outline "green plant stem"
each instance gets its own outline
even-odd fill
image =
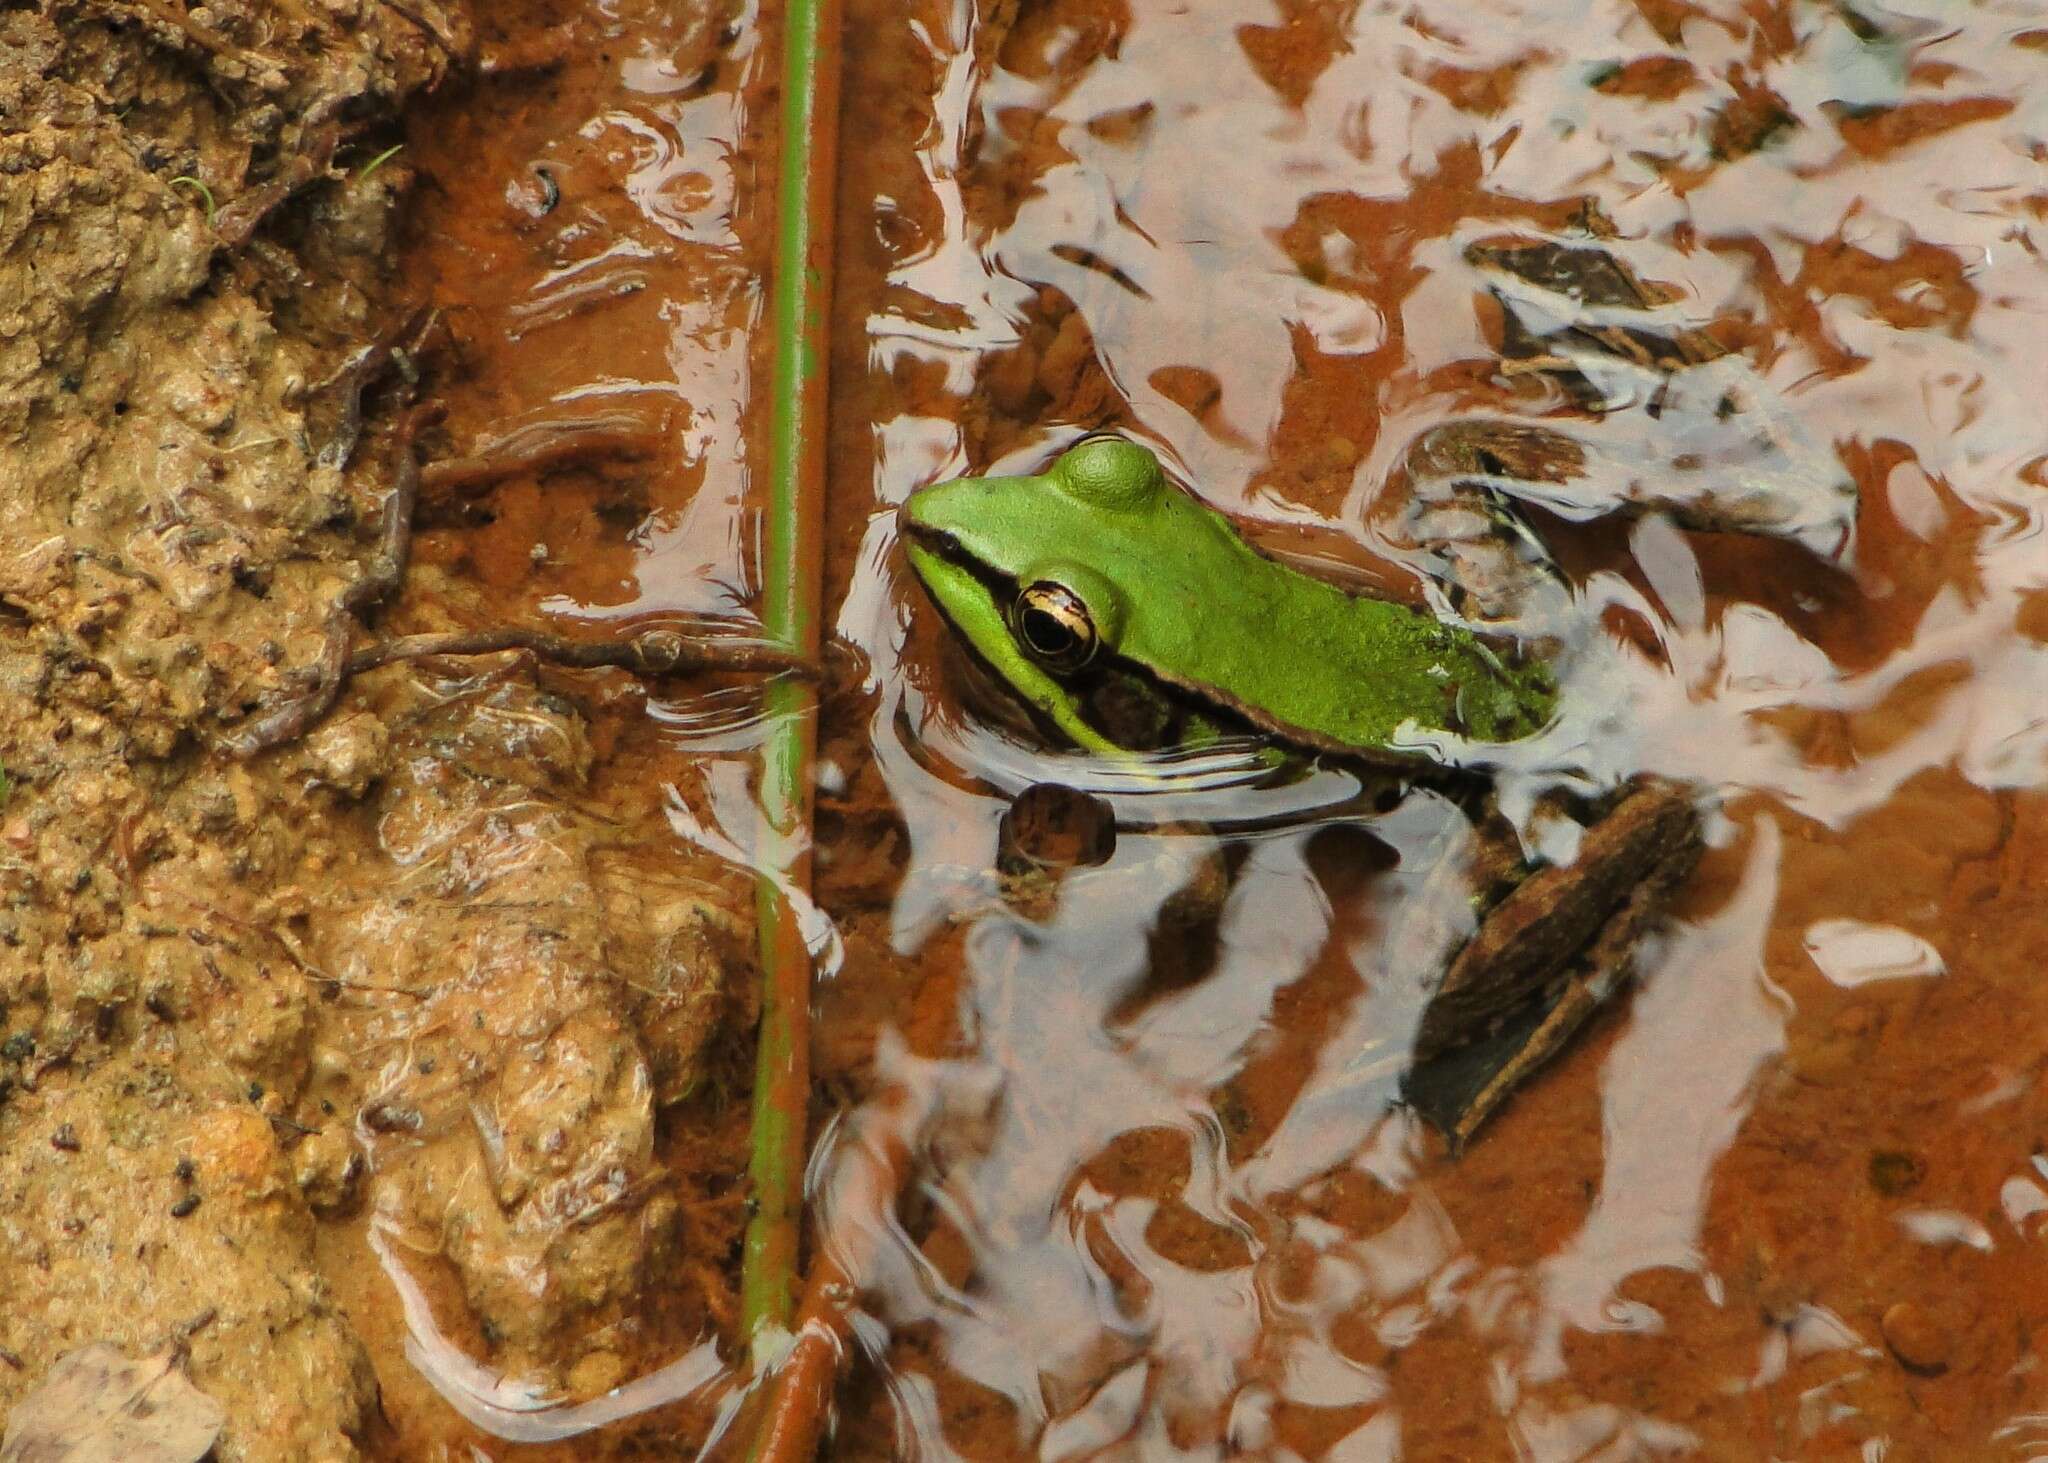
[[[826,375],[840,20],[840,0],[789,0],[783,27],[784,67],[776,256],[773,289],[774,364],[771,387],[770,506],[764,533],[764,624],[769,636],[803,659],[815,660],[819,650],[826,417]],[[750,1336],[766,1323],[787,1327],[794,1314],[808,1125],[811,961],[790,897],[809,885],[809,825],[817,708],[815,688],[791,682],[770,687],[767,708],[772,722],[759,770],[764,823],[757,900],[763,994],[754,1097],[750,1180],[755,1209],[744,1239],[741,1324]]]
[[[210,228],[215,224],[217,217],[217,209],[214,196],[210,188],[203,180],[191,175],[179,175],[168,180],[168,186],[188,188],[198,193],[203,200],[206,218]]]
[[[404,148],[405,144],[401,142],[388,147],[377,154],[361,167],[357,175],[359,181],[368,178],[380,167]]]

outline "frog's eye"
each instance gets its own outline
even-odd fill
[[[1032,657],[1053,670],[1064,672],[1078,671],[1090,662],[1098,649],[1099,637],[1094,621],[1079,596],[1065,586],[1050,580],[1032,583],[1019,594],[1012,608],[1013,627],[1019,641]]]

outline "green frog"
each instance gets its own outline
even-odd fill
[[[1535,625],[1523,611],[1547,589],[1570,595],[1511,498],[1522,493],[1551,503],[1578,481],[1600,483],[1594,446],[1549,422],[1459,422],[1426,433],[1405,458],[1402,522],[1445,548],[1448,612],[1356,594],[1258,552],[1224,516],[1169,480],[1153,451],[1117,436],[1083,439],[1037,475],[960,479],[914,492],[898,519],[911,567],[951,627],[1008,692],[1055,738],[1109,757],[1252,732],[1282,757],[1341,759],[1394,783],[1424,781],[1446,791],[1472,823],[1464,850],[1415,921],[1389,948],[1449,952],[1420,1016],[1404,1097],[1458,1149],[1630,974],[1635,949],[1701,855],[1700,815],[1687,788],[1647,776],[1593,800],[1556,798],[1552,808],[1581,824],[1576,858],[1552,864],[1530,855],[1488,794],[1487,766],[1506,747],[1538,735],[1559,713],[1554,604]],[[1601,248],[1486,246],[1467,257],[1503,277],[1494,287],[1512,322],[1507,355],[1555,372],[1589,411],[1615,411],[1615,372],[1681,373],[1722,358],[1697,338],[1654,351],[1656,301],[1614,298],[1628,274]],[[1719,492],[1686,479],[1666,501],[1633,487],[1627,505],[1667,507],[1687,522],[1796,535],[1828,515],[1812,506],[1814,474],[1761,472],[1751,463]],[[1572,319],[1572,300],[1604,316],[1597,329]],[[1728,392],[1717,388],[1706,409],[1725,422]],[[1685,394],[1666,389],[1658,411]]]

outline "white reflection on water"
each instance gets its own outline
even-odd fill
[[[1533,780],[1567,766],[1594,783],[1648,768],[1763,805],[1714,831],[1742,869],[1728,900],[1664,940],[1601,1067],[1603,1159],[1583,1222],[1532,1263],[1484,1252],[1450,1220],[1460,1172],[1433,1159],[1391,1100],[1422,978],[1388,936],[1443,827],[1424,798],[1369,826],[1399,861],[1335,905],[1309,854],[1314,825],[1349,818],[1340,788],[1278,787],[1199,761],[1154,818],[1141,788],[1118,804],[1128,833],[1109,867],[1071,878],[1054,913],[1035,924],[999,906],[987,870],[1003,795],[1035,781],[1106,779],[956,713],[906,631],[920,604],[893,561],[889,509],[921,482],[1000,465],[973,460],[943,415],[904,415],[876,425],[875,516],[838,629],[868,656],[878,707],[871,741],[915,851],[891,918],[896,948],[913,953],[965,922],[964,1057],[941,1064],[892,1058],[872,1111],[923,1158],[922,1191],[968,1243],[972,1273],[941,1284],[900,1225],[871,1288],[877,1318],[933,1334],[932,1360],[880,1355],[906,1449],[949,1457],[928,1366],[953,1370],[1006,1397],[1039,1455],[1288,1456],[1277,1419],[1286,1405],[1350,1406],[1361,1416],[1328,1457],[1395,1457],[1410,1372],[1366,1366],[1332,1338],[1343,1317],[1394,1349],[1451,1333],[1483,1341],[1492,1409],[1525,1457],[1619,1456],[1697,1446],[1700,1433],[1606,1397],[1571,1400],[1573,1334],[1654,1338],[1665,1317],[1620,1290],[1646,1269],[1678,1268],[1719,1307],[1732,1281],[1708,1267],[1707,1202],[1718,1159],[1740,1136],[1796,1013],[1766,956],[1808,940],[1838,986],[1942,968],[1931,946],[1869,919],[1854,890],[1788,895],[1807,835],[1845,835],[1933,769],[1997,790],[2048,781],[2048,666],[2014,624],[2020,593],[2048,587],[2038,403],[2048,229],[2033,206],[2048,103],[2010,34],[2039,20],[2028,4],[1860,6],[1874,42],[1843,7],[1790,7],[1774,33],[1734,0],[1687,6],[1675,40],[1624,0],[1359,5],[1297,105],[1258,74],[1242,3],[1133,7],[1115,51],[1068,82],[998,65],[976,91],[967,8],[918,12],[946,94],[920,163],[942,231],[905,260],[894,282],[923,302],[871,321],[876,369],[929,363],[963,396],[990,355],[1015,345],[1040,287],[1057,286],[1081,313],[1134,429],[1219,507],[1274,522],[1304,516],[1262,480],[1290,437],[1290,387],[1309,369],[1399,355],[1360,379],[1380,421],[1350,484],[1344,525],[1355,530],[1415,434],[1471,407],[1461,369],[1487,356],[1461,244],[1529,206],[1592,198],[1644,271],[1677,287],[1691,316],[1760,326],[1749,356],[1828,467],[1895,450],[1884,505],[1921,544],[1978,521],[1970,569],[1921,592],[1911,562],[1760,588],[1748,603],[1707,582],[1695,543],[1656,519],[1633,528],[1629,571],[1591,574],[1580,604],[1646,625],[1656,653],[1589,656],[1564,729],[1503,779],[1503,801],[1526,814]],[[1271,1048],[1278,997],[1332,962],[1355,977],[1268,1140],[1234,1163],[1212,1094]],[[1104,1191],[1080,1171],[1139,1129],[1170,1132],[1188,1168],[1175,1200],[1241,1249],[1238,1262],[1197,1270],[1162,1253],[1160,1199]],[[1147,932],[1214,842],[1237,851],[1214,969],[1143,1002]],[[1844,245],[1885,262],[1918,245],[1954,261],[1974,300],[1966,319],[1934,320],[1804,278],[1811,262]],[[1812,1355],[1879,1359],[1853,1325],[1818,1303],[1755,1322],[1755,1372],[1727,1378],[1729,1392],[1766,1389]],[[1848,146],[1838,108],[1974,95],[2010,98],[2012,109],[1887,152]],[[1782,100],[1793,125],[1741,161],[1711,168],[1738,71]],[[1790,1438],[1855,1424],[1867,1452],[1888,1446],[1845,1376],[1774,1406]],[[967,196],[1048,131],[1060,139],[1001,231],[977,236]],[[1883,655],[1831,656],[1811,628],[1834,596],[1899,618]],[[1669,97],[1614,96],[1587,83],[1608,55],[1684,61],[1692,82]],[[1324,198],[1351,203],[1371,227],[1321,226],[1319,278],[1309,280],[1281,240]],[[1898,1242],[1982,1247],[1990,1231],[1932,1206],[1901,1218]],[[1514,67],[1498,108],[1457,108],[1433,78]],[[1198,418],[1168,396],[1157,373],[1193,364],[1217,378],[1218,404]],[[1355,1229],[1316,1211],[1336,1183],[1366,1183],[1380,1218]],[[1006,450],[1005,468],[1048,458],[1079,424],[1050,422]],[[1183,795],[1208,796],[1209,838],[1133,836],[1187,815]],[[2037,1220],[2031,1177],[2007,1185],[2012,1226]],[[1651,422],[1631,421],[1642,452],[1664,444]],[[1140,133],[1108,124],[1151,107]],[[1835,750],[1813,725],[1847,727]],[[974,1120],[932,1121],[951,1102]],[[2029,1414],[2004,1439],[2039,1435]]]

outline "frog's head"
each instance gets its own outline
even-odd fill
[[[945,617],[1011,694],[1079,748],[1108,751],[1185,742],[1221,726],[1245,724],[1293,745],[1406,766],[1429,760],[1416,739],[1496,742],[1527,735],[1547,720],[1554,694],[1547,666],[1507,664],[1466,628],[1443,624],[1415,607],[1356,596],[1256,553],[1223,515],[1171,484],[1151,451],[1122,439],[1093,437],[1072,447],[1039,475],[964,479],[923,488],[908,499],[899,517],[911,564]]]
[[[1079,442],[1038,475],[963,479],[931,486],[914,493],[901,509],[900,521],[911,565],[946,618],[1012,692],[1078,746],[1104,752],[1118,747],[1085,706],[1084,684],[1116,660],[1128,617],[1130,576],[1144,577],[1145,549],[1158,543],[1158,519],[1174,493],[1152,451],[1120,438],[1098,437]]]

